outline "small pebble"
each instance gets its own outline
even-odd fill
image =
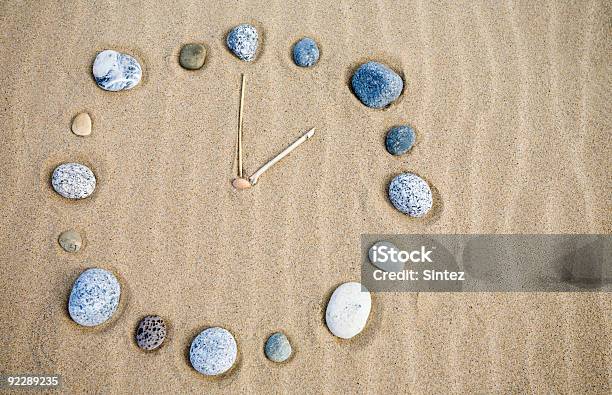
[[[402,173],[394,178],[389,184],[388,195],[391,202],[396,209],[412,217],[423,217],[432,207],[433,203],[432,192],[427,182],[420,177],[412,173]]]
[[[278,363],[286,361],[290,357],[292,352],[292,348],[290,343],[286,335],[281,332],[276,332],[268,338],[265,344],[265,349],[264,349],[266,357],[270,360]]]
[[[396,156],[402,155],[410,150],[414,144],[415,140],[415,133],[412,127],[405,125],[400,126],[396,126],[389,130],[386,137],[386,148],[389,153]]]
[[[118,307],[120,296],[120,284],[114,275],[110,272],[106,270],[98,268],[92,268],[86,270],[79,275],[73,286],[70,294],[68,307],[71,318],[78,324],[89,327],[99,325],[107,321],[111,317]]]
[[[255,58],[258,47],[258,42],[259,38],[257,30],[254,26],[247,24],[241,24],[232,29],[227,36],[226,43],[231,52],[241,60],[250,62],[254,60]]]
[[[399,97],[403,89],[403,79],[389,67],[380,63],[374,62],[369,62],[360,66],[353,75],[351,81],[353,91],[362,103],[371,108],[381,109],[388,106]]]
[[[222,374],[228,371],[235,363],[237,356],[237,344],[232,334],[224,328],[217,327],[213,327],[205,330],[195,337],[191,344],[189,354],[191,363],[195,370],[207,376],[213,376]]]
[[[331,332],[336,336],[345,339],[349,339],[360,333],[364,328],[367,322],[371,308],[371,297],[369,291],[358,282],[348,282],[339,286],[333,293],[327,306],[326,313],[326,324]]]
[[[181,48],[179,60],[180,65],[184,68],[190,70],[196,70],[201,68],[204,64],[207,53],[206,49],[203,45],[195,43],[191,43],[185,45]]]
[[[97,54],[93,66],[93,75],[98,86],[103,89],[109,91],[118,91],[131,89],[137,85],[140,81],[142,76],[142,70],[140,65],[136,59],[129,55],[112,50],[105,50]]]
[[[164,320],[160,317],[156,315],[151,315],[143,318],[138,325],[136,332],[136,340],[137,344],[141,349],[149,351],[160,347],[164,340],[166,335],[166,326]]]
[[[82,239],[79,233],[74,230],[68,230],[61,233],[58,240],[61,247],[67,252],[71,252],[71,253],[79,251],[82,245]]]
[[[87,136],[91,134],[92,128],[92,122],[90,117],[88,113],[84,112],[85,113],[81,113],[74,117],[72,124],[71,129],[74,134],[78,136]]]
[[[319,49],[316,42],[312,38],[305,37],[300,40],[294,45],[293,50],[293,57],[295,64],[301,67],[310,67],[314,65],[318,62],[320,54]]]
[[[96,179],[94,173],[86,166],[76,163],[66,163],[58,166],[53,172],[51,181],[53,189],[62,196],[71,199],[82,199],[88,197],[94,192],[96,185]]]
[[[370,247],[368,254],[370,262],[378,268],[387,272],[399,272],[404,270],[404,264],[398,259],[397,253],[401,250],[389,241],[379,241]],[[389,253],[391,249],[397,251],[392,257]]]

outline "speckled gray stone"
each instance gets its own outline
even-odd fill
[[[371,246],[368,252],[369,259],[372,264],[378,268],[387,272],[399,272],[404,270],[404,264],[398,258],[397,253],[401,250],[389,241],[380,241]],[[389,253],[392,248],[397,252],[393,254]]]
[[[183,46],[180,51],[179,62],[182,67],[189,70],[196,70],[201,68],[204,64],[207,52],[205,47],[203,45],[195,43],[191,43]]]
[[[240,24],[232,29],[227,36],[226,43],[231,52],[241,60],[250,62],[254,60],[255,58],[258,47],[259,36],[255,27],[248,24]]]
[[[96,178],[93,172],[88,167],[78,163],[66,163],[60,165],[53,171],[52,178],[52,186],[55,191],[62,196],[71,199],[82,199],[88,197],[94,192],[96,184]]]
[[[71,252],[71,253],[79,251],[82,245],[82,239],[79,233],[72,229],[62,232],[59,237],[58,241],[61,247],[67,252]]]
[[[412,173],[402,173],[394,178],[389,184],[388,193],[389,198],[394,207],[403,213],[413,217],[423,217],[432,207],[433,203],[432,192],[427,182],[420,177]]]
[[[412,148],[414,144],[416,139],[416,135],[413,128],[407,125],[402,125],[391,128],[387,134],[385,143],[387,151],[391,154],[397,156],[401,155],[407,152]]]
[[[120,296],[120,284],[114,275],[110,272],[106,270],[98,268],[90,268],[81,273],[75,282],[73,286],[70,294],[68,307],[71,318],[78,324],[89,327],[99,325],[107,321],[111,317],[118,307]]]
[[[360,101],[365,105],[371,108],[380,109],[385,108],[398,98],[402,92],[403,88],[403,81],[401,77],[390,68],[383,64],[375,62],[369,62],[360,66],[353,75],[351,79],[351,83],[353,91]]]
[[[129,55],[112,50],[105,50],[98,53],[94,61],[92,70],[95,81],[99,87],[107,91],[118,91],[132,89],[140,82],[142,75],[142,68],[136,59]]]
[[[154,315],[146,316],[140,321],[136,331],[136,339],[137,345],[142,349],[148,351],[156,349],[161,346],[166,336],[166,326],[164,321],[160,316]]]
[[[224,328],[217,327],[213,327],[205,330],[195,337],[191,344],[189,354],[191,365],[199,372],[207,376],[213,376],[222,374],[231,369],[235,362],[237,357],[237,344],[232,334]]]
[[[274,362],[284,362],[291,356],[292,350],[291,344],[285,334],[281,332],[276,332],[269,337],[266,342],[264,350],[266,357],[270,360]]]
[[[316,42],[311,38],[305,37],[300,40],[294,45],[293,50],[293,59],[295,64],[301,67],[311,67],[315,65],[318,61],[320,55],[318,46]]]

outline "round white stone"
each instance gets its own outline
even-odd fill
[[[88,167],[78,163],[66,163],[60,165],[53,171],[52,178],[52,186],[55,191],[62,196],[71,199],[82,199],[88,197],[94,192],[96,185],[96,179],[94,174]]]
[[[205,330],[195,337],[191,344],[189,354],[191,363],[195,370],[207,376],[213,376],[222,374],[228,371],[235,363],[237,356],[237,344],[232,334],[224,328],[217,327],[213,327]]]
[[[112,50],[105,50],[97,54],[94,62],[92,72],[97,85],[101,88],[108,91],[117,91],[131,89],[137,85],[141,81],[142,71],[141,66],[135,58],[129,55]]]
[[[399,248],[392,243],[387,241],[379,241],[370,247],[368,254],[370,262],[378,268],[387,272],[399,272],[404,270],[404,264],[398,258]],[[396,250],[395,255],[390,253],[391,250]]]
[[[118,307],[120,296],[120,284],[114,275],[110,272],[106,270],[98,268],[92,268],[86,270],[78,277],[73,286],[70,294],[68,307],[71,318],[78,324],[89,327],[99,325],[107,321],[111,317]]]
[[[326,323],[330,331],[336,336],[345,339],[349,339],[360,333],[364,328],[367,322],[371,308],[371,297],[369,291],[359,283],[355,282],[348,282],[339,286],[333,293],[327,306],[326,313]]]
[[[389,184],[388,195],[391,202],[396,209],[411,217],[422,217],[426,215],[433,206],[433,201],[432,192],[428,183],[420,177],[412,173],[402,173],[394,178]]]

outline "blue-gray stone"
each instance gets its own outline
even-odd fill
[[[286,335],[281,332],[276,332],[269,337],[266,342],[264,350],[266,357],[272,361],[277,362],[284,362],[290,357],[292,352],[292,348],[290,343]]]
[[[293,57],[295,64],[301,67],[309,67],[313,66],[318,62],[320,54],[319,49],[316,42],[312,38],[305,37],[300,40],[294,45],[293,50]]]
[[[118,307],[120,296],[120,284],[114,275],[110,272],[106,270],[98,268],[90,268],[81,273],[75,282],[70,293],[68,309],[71,317],[78,324],[89,327],[99,325],[107,321],[111,317]]]
[[[389,153],[396,156],[401,155],[405,153],[411,149],[414,144],[415,140],[415,133],[412,127],[405,125],[397,126],[390,129],[386,137],[386,148]]]
[[[236,360],[237,354],[237,344],[232,334],[224,328],[217,327],[213,327],[205,330],[195,337],[191,344],[189,354],[191,363],[195,370],[207,376],[213,376],[225,373],[232,367]]]
[[[353,75],[351,81],[352,89],[355,94],[363,104],[369,107],[379,109],[386,107],[398,98],[402,92],[403,88],[403,81],[401,77],[390,68],[380,63],[374,62],[369,62],[360,66]]]
[[[136,59],[129,55],[112,50],[104,50],[96,56],[93,66],[93,75],[98,86],[103,89],[109,91],[118,91],[130,89],[134,87],[140,82],[142,74],[142,70],[140,65]]]
[[[254,26],[247,24],[241,24],[232,29],[227,36],[226,43],[231,52],[241,60],[250,62],[254,60],[258,47],[258,32]]]
[[[412,173],[402,173],[394,178],[389,184],[388,195],[390,200],[394,207],[403,213],[413,217],[422,217],[432,208],[433,202],[431,190],[427,182],[420,177]]]

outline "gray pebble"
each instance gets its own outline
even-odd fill
[[[399,272],[404,270],[404,264],[398,259],[397,253],[401,250],[392,243],[387,241],[378,241],[368,250],[368,256],[371,263],[378,268],[387,272]],[[389,253],[392,249],[396,251],[396,253],[392,255]]]
[[[412,217],[423,217],[432,207],[433,203],[432,192],[427,182],[420,177],[412,173],[402,173],[394,178],[389,184],[388,195],[391,202],[397,210]]]
[[[403,89],[403,81],[401,77],[390,68],[383,64],[375,62],[369,62],[360,66],[353,75],[351,81],[352,89],[355,94],[363,104],[371,108],[381,109],[388,106],[399,97]]]
[[[119,304],[120,294],[120,284],[114,275],[110,272],[106,270],[98,268],[92,268],[86,270],[79,275],[73,286],[70,294],[68,307],[71,318],[78,324],[89,327],[99,325],[109,320],[116,310]]]
[[[203,45],[194,43],[184,45],[181,49],[179,58],[179,62],[182,67],[189,70],[196,70],[201,68],[204,64],[207,52],[206,49]]]
[[[226,43],[231,52],[241,60],[250,62],[254,60],[255,58],[258,47],[258,42],[259,38],[257,30],[254,26],[247,24],[241,24],[232,29],[227,36]]]
[[[151,315],[143,318],[138,325],[136,332],[136,340],[137,344],[141,349],[149,351],[160,347],[164,340],[166,335],[166,326],[164,320],[160,317],[156,315]]]
[[[96,185],[96,178],[93,172],[86,166],[76,163],[66,163],[60,165],[53,171],[52,178],[52,186],[55,191],[62,196],[71,199],[82,199],[88,197],[94,192]]]
[[[270,360],[274,362],[284,362],[291,356],[292,350],[291,344],[285,334],[281,332],[276,332],[269,337],[266,342],[264,350],[266,357]]]
[[[79,233],[74,230],[68,230],[61,233],[58,240],[61,247],[67,252],[75,252],[79,251],[82,245],[82,239]]]
[[[415,133],[413,128],[407,125],[392,127],[387,134],[385,143],[387,151],[391,154],[397,156],[401,155],[409,151],[415,143],[416,137]]]
[[[312,38],[305,37],[300,40],[294,45],[293,50],[293,57],[295,64],[301,67],[309,67],[314,66],[318,62],[320,54],[319,49],[316,42]]]
[[[232,334],[224,328],[217,327],[213,327],[205,330],[195,337],[191,344],[189,353],[190,361],[195,370],[207,376],[213,376],[222,374],[228,371],[235,363],[237,356],[237,344]]]

